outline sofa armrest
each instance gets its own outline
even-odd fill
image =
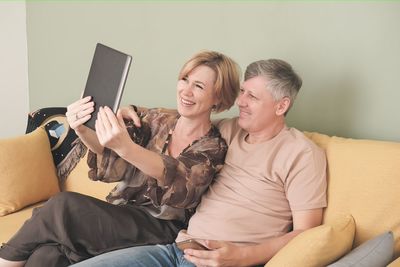
[[[56,167],[60,186],[62,187],[67,177],[76,166],[80,160],[86,153],[87,149],[79,139],[74,130],[70,128],[65,115],[67,109],[64,107],[48,107],[40,109],[29,114],[28,119],[26,133],[32,132],[39,127],[44,126],[50,143],[53,160]]]
[[[53,157],[54,162],[56,166],[60,163],[73,147],[73,142],[78,138],[74,131],[69,127],[65,114],[67,110],[65,107],[51,107],[47,108],[43,108],[28,114],[28,120],[27,124],[26,133],[30,133],[40,126],[44,126],[46,130],[49,140]]]

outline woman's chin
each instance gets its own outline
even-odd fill
[[[178,111],[181,116],[188,116],[193,115],[193,109],[192,107],[188,107],[180,105],[178,107]]]

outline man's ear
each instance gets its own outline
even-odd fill
[[[287,97],[285,97],[278,101],[278,102],[276,106],[276,114],[277,116],[284,115],[286,113],[290,106],[290,102],[291,102],[289,98]]]

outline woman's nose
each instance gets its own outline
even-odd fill
[[[189,83],[187,84],[185,84],[182,89],[184,90],[182,90],[185,95],[192,95],[193,92],[193,88],[195,86]]]

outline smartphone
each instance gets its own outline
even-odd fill
[[[178,242],[177,241],[177,246],[180,250],[185,251],[183,250],[188,249],[205,250],[209,250],[208,248],[195,239],[189,239],[184,241]]]

